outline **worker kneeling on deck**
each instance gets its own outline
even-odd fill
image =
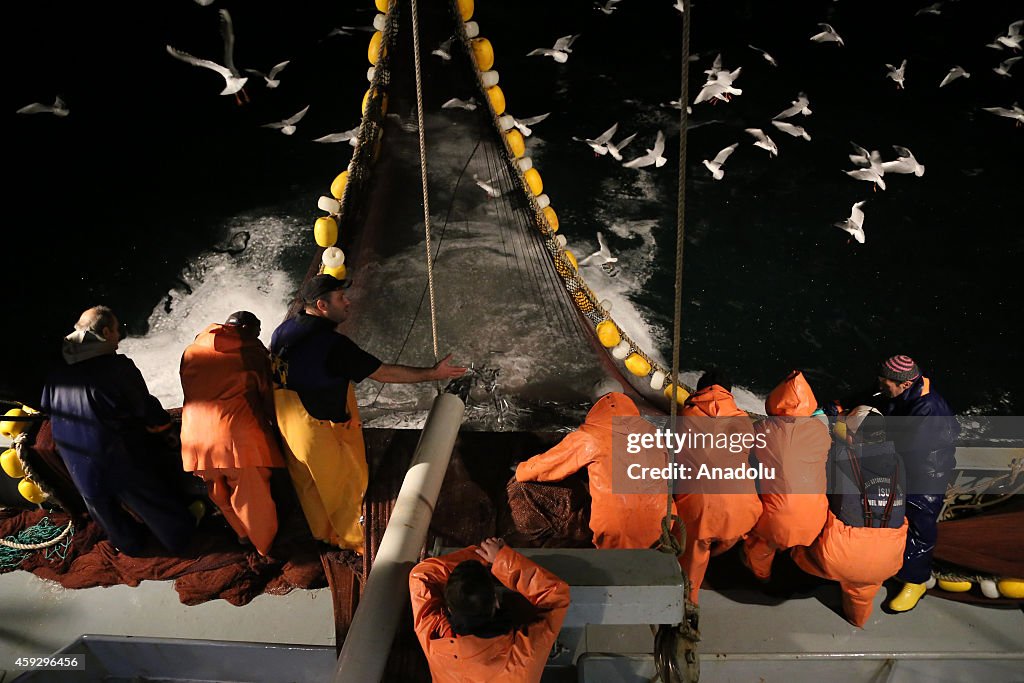
[[[227,521],[242,542],[250,542],[261,555],[267,555],[278,529],[278,517],[270,486],[271,469],[285,466],[277,440],[269,353],[259,339],[260,321],[252,312],[240,311],[231,315],[224,324],[213,324],[206,328],[185,351],[181,359],[180,374],[184,396],[181,437],[183,467],[205,479],[210,498],[218,505]]]
[[[809,417],[817,410],[817,402],[811,389],[801,372],[794,371],[770,393],[765,403],[766,411],[770,417],[755,425],[755,432],[764,436],[764,446],[755,443],[751,454],[766,468],[774,468],[775,478],[760,480],[759,489],[763,511],[757,523],[745,539],[742,558],[758,580],[766,581],[770,578],[773,559],[777,550],[810,545],[817,538],[825,523],[828,506],[826,495],[826,464],[832,441],[824,421]]]
[[[874,598],[883,582],[898,572],[902,564],[907,535],[904,471],[892,441],[886,439],[884,419],[877,410],[868,406],[857,406],[837,426],[837,443],[833,451],[837,475],[829,497],[830,507],[822,534],[809,548],[797,547],[791,552],[795,563],[806,572],[827,579],[838,581],[842,590],[842,604],[846,619],[858,627],[864,626],[871,614]]]
[[[276,385],[274,399],[278,426],[283,437],[286,464],[306,518],[314,537],[342,548],[362,552],[364,535],[361,519],[362,500],[368,483],[368,470],[361,427],[353,384],[369,378],[386,383],[410,383],[455,378],[464,374],[468,369],[450,365],[450,354],[430,368],[387,364],[362,349],[337,329],[347,318],[350,304],[344,291],[348,284],[329,275],[317,275],[306,282],[300,292],[305,309],[276,328],[271,341]]]
[[[570,600],[569,586],[558,577],[507,546],[499,538],[489,538],[472,547],[421,562],[412,569],[409,579],[414,627],[435,683],[475,681],[490,683],[531,683],[540,681],[552,647],[560,631]],[[494,581],[523,596],[539,613],[527,624],[517,624],[503,607]]]
[[[745,478],[728,481],[704,481],[674,496],[679,517],[685,525],[686,538],[680,564],[690,581],[690,600],[696,605],[700,588],[711,556],[720,554],[730,549],[755,525],[763,510],[754,479]],[[754,440],[753,425],[745,412],[738,408],[731,392],[732,384],[719,370],[704,372],[697,384],[696,392],[687,399],[679,414],[685,418],[697,418],[695,425],[701,431],[728,435],[728,443],[750,442]],[[691,472],[698,472],[703,467],[730,470],[747,463],[749,451],[706,446],[681,450],[679,460]],[[718,421],[707,418],[732,418]]]
[[[51,416],[52,433],[59,452],[91,516],[116,548],[130,555],[138,555],[146,546],[146,526],[166,549],[176,553],[184,550],[196,525],[178,482],[165,480],[157,472],[163,447],[149,438],[146,433],[166,432],[171,426],[171,417],[149,391],[142,374],[130,359],[116,352],[122,336],[118,319],[110,308],[98,305],[83,312],[70,335],[64,338],[63,357],[67,364],[51,373],[42,392],[41,408]],[[184,478],[178,462],[167,463]]]
[[[592,502],[589,524],[593,534],[593,544],[599,548],[650,548],[658,539],[661,532],[661,523],[666,511],[665,483],[652,480],[632,485],[629,491],[613,492],[613,437],[615,429],[626,430],[643,422],[636,406],[625,394],[612,392],[601,397],[590,410],[583,425],[565,437],[554,447],[519,464],[516,469],[516,481],[536,481],[545,482],[562,480],[583,468],[587,468]],[[625,453],[619,453],[619,467],[627,466]],[[657,467],[665,467],[664,453]]]

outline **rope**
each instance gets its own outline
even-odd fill
[[[427,176],[423,105],[423,96],[419,39],[418,12],[417,0],[411,0],[411,15],[413,33],[417,113],[421,177],[423,196],[425,242],[426,254],[428,287],[430,307],[433,351],[435,362],[440,360],[439,354],[433,269],[432,259],[430,221]]]
[[[44,517],[35,525],[26,529],[11,537],[0,539],[0,568],[6,569],[18,567],[33,551],[53,547],[68,539],[68,546],[70,542],[69,536],[73,531],[73,522],[69,521],[66,527],[55,536],[53,535],[60,529],[52,523],[48,517]],[[57,551],[57,556],[64,559],[67,547]],[[51,558],[48,552],[47,559]]]

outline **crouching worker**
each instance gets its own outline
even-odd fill
[[[499,538],[489,538],[472,547],[421,562],[412,569],[409,580],[415,632],[428,661],[434,683],[477,681],[489,683],[532,683],[540,680],[550,652],[559,632],[569,604],[569,587],[564,581],[507,546]],[[534,620],[524,625],[515,624],[500,604],[495,579],[507,588],[520,594],[539,611]]]
[[[628,465],[626,453],[618,453],[623,462],[613,463],[613,434],[615,429],[627,431],[640,426],[639,412],[635,404],[622,393],[612,392],[606,394],[595,403],[581,427],[568,435],[554,447],[519,464],[515,476],[517,481],[559,481],[584,468],[588,471],[592,505],[589,524],[593,534],[593,543],[598,548],[649,548],[658,540],[665,511],[665,494],[663,482],[652,480],[644,482],[629,482],[628,488],[620,479],[614,482],[623,489],[617,493],[613,491],[614,464],[623,469]],[[662,455],[657,466],[665,467],[664,453]]]
[[[829,498],[830,508],[822,535],[809,547],[797,547],[791,552],[795,563],[806,572],[827,579],[838,581],[842,591],[842,607],[847,620],[861,628],[871,615],[874,599],[883,582],[898,572],[902,564],[907,535],[907,523],[904,516],[905,502],[904,472],[892,441],[887,440],[883,417],[876,409],[860,405],[847,415],[845,423],[840,422],[836,428],[837,443],[834,453],[837,475]]]
[[[181,359],[180,374],[184,396],[181,437],[183,467],[204,479],[210,499],[217,505],[241,542],[250,542],[261,555],[267,555],[278,529],[278,517],[270,486],[271,468],[283,468],[285,464],[277,441],[269,354],[259,339],[260,321],[252,312],[240,311],[231,315],[224,324],[213,324],[206,328],[185,351]]]

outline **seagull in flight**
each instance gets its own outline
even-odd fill
[[[775,59],[769,53],[764,50],[752,45],[748,45],[748,47],[760,53],[767,62],[774,67],[777,67],[778,65]]]
[[[532,128],[529,127],[545,120],[550,114],[550,112],[535,116],[521,119],[513,118],[515,127],[521,132],[524,137],[529,137],[532,133]]]
[[[826,23],[819,23],[818,26],[823,30],[820,32],[810,37],[810,40],[816,42],[835,42],[842,47],[844,44],[843,40],[833,28],[832,26]]]
[[[834,223],[834,226],[839,228],[849,233],[858,242],[862,244],[865,243],[865,234],[863,229],[864,213],[861,207],[867,202],[861,201],[853,204],[849,218],[843,221]]]
[[[1010,70],[1015,63],[1023,58],[1020,56],[1016,56],[1007,59],[1001,62],[998,66],[993,68],[993,71],[999,75],[1006,77],[1011,77]]]
[[[874,182],[876,190],[879,186],[884,191],[886,187],[883,177],[885,172],[880,154],[877,150],[868,151],[855,143],[851,143],[857,153],[849,155],[849,160],[859,168],[844,173],[856,179]]]
[[[599,3],[595,4],[595,9],[605,14],[605,15],[609,15],[617,9],[616,4],[622,0],[608,0],[602,5]]]
[[[179,60],[192,65],[209,69],[215,71],[223,77],[225,81],[225,88],[218,94],[223,95],[233,95],[243,88],[248,79],[244,77],[236,77],[228,68],[209,60],[197,58],[187,53],[178,50],[169,45],[165,45],[167,52],[173,57]]]
[[[622,163],[625,168],[641,168],[649,166],[653,164],[658,168],[662,167],[667,161],[663,154],[665,147],[665,138],[663,133],[660,129],[657,133],[655,143],[653,148],[648,148],[646,155],[634,159],[628,162]]]
[[[733,95],[742,95],[742,89],[736,88],[731,85],[725,84],[716,80],[709,80],[702,88],[695,99],[693,104],[697,104],[706,101],[711,101],[713,105],[718,100],[728,102]]]
[[[224,45],[224,65],[231,73],[233,77],[240,78],[241,74],[234,64],[234,35],[232,19],[227,9],[219,9],[221,28],[221,32]],[[249,98],[243,86],[236,94],[235,92],[236,103],[240,105],[249,102]]]
[[[472,96],[469,100],[462,100],[458,98],[452,98],[445,102],[442,106],[443,109],[450,108],[461,108],[470,111],[474,111],[478,106],[478,104]]]
[[[453,38],[449,38],[441,43],[438,48],[432,51],[431,54],[439,57],[445,61],[450,61],[452,57],[450,51]]]
[[[489,179],[486,181],[481,180],[477,174],[474,174],[473,177],[476,184],[487,193],[490,198],[497,198],[502,195],[502,191],[493,186],[493,179]]]
[[[263,78],[268,89],[278,88],[280,81],[277,77],[280,72],[290,63],[290,60],[286,60],[275,65],[267,75],[254,69],[245,69],[246,72]]]
[[[791,106],[773,117],[773,120],[779,120],[789,118],[799,113],[804,116],[809,116],[812,112],[809,106],[809,100],[806,93],[800,92],[797,99],[792,101]]]
[[[15,112],[19,114],[27,114],[50,113],[57,117],[62,118],[69,115],[70,111],[65,102],[57,95],[52,106],[43,104],[36,102],[22,107]]]
[[[803,127],[783,121],[773,120],[771,122],[773,126],[790,135],[796,137],[801,137],[807,141],[811,141],[811,136]]]
[[[887,77],[893,80],[897,85],[899,89],[904,89],[905,69],[908,60],[904,59],[898,68],[897,68],[890,64],[885,64],[888,70]]]
[[[744,131],[753,136],[756,141],[752,144],[769,152],[770,156],[778,156],[778,150],[777,146],[772,139],[759,128],[748,128]]]
[[[944,77],[939,86],[940,88],[945,86],[954,80],[961,77],[965,78],[969,78],[970,74],[960,66],[956,65],[950,69],[946,76]]]
[[[738,146],[739,143],[733,143],[733,144],[719,151],[713,160],[704,160],[702,162],[713,175],[714,180],[721,180],[724,176],[724,170],[721,169],[725,162]]]
[[[941,8],[944,2],[937,2],[926,7],[922,8],[915,12],[915,16],[924,15],[928,15],[928,14],[937,16],[941,14]]]
[[[997,43],[1014,50],[1019,50],[1021,46],[1021,42],[1024,37],[1021,33],[1022,27],[1024,27],[1024,20],[1018,20],[1009,25],[1007,36],[1000,36],[995,39]]]
[[[607,145],[617,130],[618,125],[617,121],[615,124],[594,139],[581,139],[574,136],[572,140],[586,142],[594,151],[596,155],[604,155],[608,153]]]
[[[880,187],[884,191],[886,188],[885,182],[881,174],[873,168],[868,167],[845,171],[846,174],[856,179],[868,181],[874,183],[876,188]]]
[[[552,48],[541,48],[533,50],[526,55],[529,56],[548,56],[560,63],[565,63],[568,59],[569,55],[572,51],[571,47],[580,34],[562,36],[557,40]]]
[[[296,129],[296,125],[305,115],[310,107],[308,105],[295,114],[282,121],[267,124],[263,124],[263,127],[278,129],[285,135],[292,135]]]
[[[883,162],[881,165],[883,170],[887,173],[908,174],[912,173],[919,178],[924,175],[925,169],[924,165],[920,164],[908,148],[900,146],[893,145],[893,149],[897,152],[897,158],[895,161]]]
[[[616,144],[609,140],[606,146],[608,154],[618,161],[622,160],[621,150],[627,146],[636,137],[636,133],[634,133],[621,140]]]
[[[587,265],[591,260],[596,258],[601,260],[599,265],[603,265],[607,263],[614,263],[618,261],[618,257],[613,257],[603,237],[602,233],[598,230],[597,237],[599,246],[599,250],[593,253],[580,261],[579,265]]]
[[[348,141],[354,148],[358,143],[358,138],[359,126],[347,131],[330,134],[314,139],[313,142],[322,143],[336,143]]]
[[[1012,109],[1008,109],[1000,107],[990,107],[982,108],[983,110],[999,116],[1007,117],[1016,120],[1016,125],[1021,126],[1024,122],[1024,108],[1022,108],[1015,102]]]

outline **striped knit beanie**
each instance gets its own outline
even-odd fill
[[[880,376],[895,382],[902,382],[916,379],[921,375],[918,366],[909,356],[903,355],[896,355],[889,358],[881,364],[879,372]]]

